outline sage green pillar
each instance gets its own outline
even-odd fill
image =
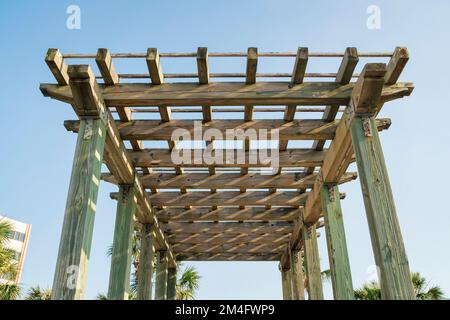
[[[291,300],[291,284],[289,275],[290,271],[289,269],[284,269],[284,268],[280,266],[280,270],[282,282],[282,294],[283,300]]]
[[[167,286],[168,270],[168,266],[167,251],[158,251],[157,254],[156,272],[155,295],[155,300],[167,300]]]
[[[127,300],[129,292],[130,276],[132,252],[132,238],[134,226],[134,215],[136,207],[135,190],[133,186],[125,185],[119,186],[119,191],[116,218],[113,243],[111,259],[111,265],[109,282],[108,297],[109,300]]]
[[[307,279],[309,300],[323,300],[323,290],[322,285],[319,254],[317,242],[317,238],[316,229],[315,225],[309,226],[303,225],[302,236],[303,234],[304,251],[306,275]]]
[[[346,242],[342,211],[340,201],[340,193],[337,185],[324,185],[321,190],[322,207],[324,214],[327,244],[334,299],[337,300],[354,300],[354,295],[350,266]]]
[[[100,175],[106,135],[106,128],[104,122],[99,119],[81,119],[75,152],[61,236],[52,290],[52,300],[65,300],[82,299],[84,295],[92,238],[98,191],[100,180]]]
[[[143,224],[141,230],[140,256],[138,270],[138,287],[137,300],[152,300],[152,285],[154,254],[154,249],[155,233],[153,228],[153,224]]]
[[[350,128],[364,201],[376,264],[379,269],[382,299],[415,299],[410,274],[409,265],[397,216],[392,192],[376,124],[374,117],[365,117],[355,116],[350,124]]]
[[[168,269],[167,288],[167,300],[175,300],[176,298],[176,288],[177,276],[177,272],[176,268],[170,268]]]
[[[290,255],[291,261],[291,271],[292,293],[292,300],[305,300],[304,291],[304,279],[303,274],[302,259],[301,254],[299,250],[292,250]]]

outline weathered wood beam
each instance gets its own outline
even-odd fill
[[[221,207],[212,211],[210,207],[196,207],[189,210],[185,210],[182,208],[174,208],[170,207],[157,211],[157,215],[160,221],[164,222],[171,221],[292,221],[298,217],[299,213],[297,208],[281,207],[273,208],[268,210],[263,207],[249,207],[241,209],[230,207]]]
[[[147,54],[146,59],[148,70],[150,75],[151,83],[155,85],[159,85],[163,83],[164,83],[164,78],[162,70],[162,66],[161,66],[159,53],[157,48],[148,48],[147,50]]]
[[[218,233],[241,234],[239,233],[263,232],[267,233],[274,232],[289,232],[292,228],[292,223],[283,221],[279,221],[275,222],[195,222],[191,223],[181,222],[168,222],[165,227],[166,232],[174,234],[178,232],[193,233],[207,233],[211,234]]]
[[[182,261],[278,261],[280,256],[278,253],[253,253],[249,254],[241,253],[195,253],[191,254],[177,254],[177,260]]]
[[[48,49],[45,59],[45,61],[56,80],[58,85],[65,86],[69,85],[69,76],[67,70],[68,68],[64,61],[64,59],[62,55],[58,49],[50,48],[52,49]]]
[[[84,298],[87,271],[92,239],[101,167],[106,135],[105,123],[100,119],[81,120],[81,127],[78,135],[64,218],[52,290],[52,300],[67,300],[80,299]]]
[[[238,233],[232,234],[226,232],[213,234],[209,233],[197,234],[199,233],[176,233],[169,236],[171,244],[200,244],[202,243],[214,245],[223,244],[235,244],[248,243],[261,244],[265,243],[272,244],[280,244],[287,243],[290,233],[286,231],[282,232],[277,232],[267,233],[263,232],[255,232],[251,234],[243,233]]]
[[[180,158],[181,163],[174,163],[172,159],[172,151],[165,149],[145,149],[142,151],[135,151],[129,150],[129,154],[135,167],[207,167],[213,164],[217,167],[270,167],[270,163],[261,160],[259,156],[259,151],[252,149],[246,152],[234,150],[223,150],[221,155],[217,149],[215,155],[204,153],[202,149],[181,149],[175,151]],[[279,153],[279,167],[321,166],[326,151],[318,151],[307,149],[291,149]],[[235,158],[242,153],[242,159]]]
[[[292,250],[290,253],[291,278],[292,286],[292,300],[305,300],[305,291],[304,284],[303,267],[301,253],[299,250]]]
[[[287,269],[283,268],[280,264],[279,269],[281,274],[282,288],[282,296],[283,300],[292,300],[292,289],[290,273],[290,269]]]
[[[177,274],[177,269],[175,268],[170,268],[168,269],[167,284],[167,300],[175,300],[176,298],[176,294]]]
[[[152,289],[153,265],[155,250],[155,234],[154,229],[152,224],[143,224],[141,228],[140,253],[138,269],[138,283],[137,300],[152,300]]]
[[[182,175],[178,175],[171,173],[152,173],[138,176],[144,188],[171,189],[181,188],[198,189],[238,189],[242,188],[249,189],[275,188],[280,189],[311,188],[315,181],[317,174],[315,173],[307,175],[299,172],[294,173],[284,172],[277,175],[270,176],[252,172],[242,176],[238,173],[216,173],[213,177],[206,173],[185,173]],[[356,179],[357,175],[354,171],[343,175],[338,183],[345,183]],[[115,177],[108,173],[102,173],[101,179],[110,183],[117,184]]]
[[[167,300],[167,286],[168,270],[168,266],[167,255],[165,251],[157,251],[156,267],[155,296],[155,300]]]
[[[397,47],[394,52],[394,53],[387,66],[385,77],[385,85],[392,85],[396,83],[399,79],[400,75],[409,59],[409,53],[406,47]]]
[[[378,83],[385,80],[386,67],[374,65],[360,76],[358,90],[353,93],[349,107],[351,116],[348,122],[357,162],[358,171],[360,175],[360,180],[376,264],[380,272],[380,282],[382,298],[391,300],[398,299],[416,299],[410,278],[409,266],[397,216],[394,201],[379,137],[375,124],[374,115],[378,112],[380,91],[377,84],[374,89],[365,83]]]
[[[199,191],[197,192],[189,192],[184,194],[176,192],[161,192],[157,194],[149,195],[150,200],[153,206],[177,207],[192,206],[242,206],[249,205],[256,206],[261,205],[284,206],[300,206],[304,204],[308,193],[300,194],[294,191],[280,191],[275,193],[271,193],[266,191],[248,191],[245,193],[241,193],[237,191],[224,191],[211,194],[211,193],[203,191]]]
[[[321,276],[320,263],[319,253],[318,249],[316,233],[316,229],[314,225],[308,227],[305,224],[302,231],[304,247],[305,268],[308,286],[308,292],[309,300],[324,300],[323,292]]]
[[[204,47],[199,47],[197,51],[197,64],[198,74],[199,84],[208,84],[209,82],[209,78],[208,57],[208,48]]]
[[[259,252],[268,253],[281,253],[285,247],[287,243],[270,244],[272,243],[248,243],[232,244],[226,243],[222,244],[200,243],[198,244],[174,244],[173,250],[175,254],[201,253],[205,252],[210,253],[261,253]]]
[[[132,242],[132,238],[134,226],[134,216],[137,200],[135,196],[135,191],[133,186],[125,185],[120,185],[119,198],[117,204],[117,210],[111,258],[111,264],[108,293],[108,300],[127,300],[129,291],[131,264]]]
[[[305,82],[292,88],[288,88],[289,82],[258,82],[252,85],[236,82],[218,82],[199,86],[193,83],[168,83],[160,85],[151,85],[140,83],[126,83],[113,86],[99,85],[107,107],[126,106],[157,106],[161,105],[184,106],[196,106],[200,105],[219,106],[266,105],[348,105],[354,84],[343,85],[333,82]],[[70,87],[51,84],[41,84],[40,88],[43,95],[72,104],[74,101]],[[384,88],[381,97],[381,103],[408,96],[413,91],[413,85],[409,83],[398,83]]]
[[[104,48],[99,48],[97,54],[96,59],[95,59],[103,80],[106,85],[114,85],[119,83],[119,77],[112,62],[111,54],[110,54],[109,50]]]
[[[328,253],[334,299],[337,300],[354,300],[354,293],[349,259],[348,254],[341,206],[339,196],[339,188],[335,185],[323,185],[321,192],[322,204],[324,216]]]
[[[297,55],[295,61],[291,82],[291,86],[296,86],[294,85],[302,84],[304,79],[306,68],[308,60],[308,48],[304,47],[299,47],[297,51]]]

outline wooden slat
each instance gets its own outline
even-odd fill
[[[119,83],[119,77],[112,62],[111,54],[110,54],[109,50],[104,48],[100,48],[97,53],[96,60],[97,65],[102,76],[103,80],[106,85],[114,85]]]
[[[177,257],[180,261],[279,261],[280,253],[258,253],[246,254],[240,253],[242,254],[226,253],[197,253],[193,254],[178,254]]]
[[[183,194],[175,192],[161,192],[150,196],[150,200],[154,206],[180,207],[187,206],[235,206],[256,205],[291,206],[298,206],[304,204],[307,193],[300,195],[298,193],[290,191],[271,193],[263,191],[249,191],[245,193],[241,193],[236,191],[225,191],[211,194],[208,192],[190,192]]]
[[[213,245],[222,244],[235,244],[248,243],[261,244],[265,243],[274,244],[285,244],[289,239],[290,233],[285,231],[283,232],[261,233],[259,234],[254,232],[250,234],[242,233],[220,233],[212,234],[208,233],[202,234],[195,234],[177,233],[169,236],[172,245],[177,244],[209,244]]]
[[[285,243],[277,244],[261,243],[253,244],[243,243],[238,244],[214,244],[216,245],[208,244],[179,244],[173,245],[173,249],[176,254],[203,253],[203,252],[212,253],[262,253],[260,252],[266,253],[270,252],[277,253],[281,253],[285,247]]]
[[[140,175],[139,177],[144,188],[169,189],[183,188],[196,189],[263,189],[268,188],[287,189],[308,188],[312,187],[315,181],[317,174],[313,174],[307,175],[303,173],[283,173],[273,176],[256,173],[250,173],[243,176],[238,173],[216,173],[213,177],[206,173],[185,173],[182,175],[178,175],[170,173],[149,173],[151,174]],[[339,183],[345,183],[357,178],[356,173],[346,173],[341,178]],[[102,180],[117,184],[115,177],[106,173],[101,176]]]
[[[409,59],[409,54],[407,48],[403,47],[397,47],[394,52],[392,57],[388,64],[385,76],[385,84],[390,85],[394,84],[399,80],[400,75]]]
[[[225,151],[223,155],[223,160],[221,164],[216,164],[214,159],[211,159],[206,153],[202,158],[196,160],[197,163],[194,162],[194,152],[191,152],[191,158],[189,163],[174,164],[172,160],[172,155],[170,150],[162,149],[146,149],[142,151],[129,151],[129,155],[133,160],[134,165],[138,167],[172,167],[176,166],[185,167],[207,167],[213,163],[216,167],[270,167],[270,164],[262,162],[257,158],[258,154],[258,150],[251,150],[245,153],[245,159],[251,159],[255,159],[256,163],[251,163],[247,160],[246,163],[240,164],[236,164],[235,155],[231,151],[228,155]],[[308,149],[291,149],[279,153],[279,165],[283,167],[321,166],[326,151],[316,151]],[[182,152],[189,152],[189,150],[183,150]]]
[[[110,87],[100,86],[107,107],[126,106],[157,106],[161,105],[188,106],[208,105],[213,106],[221,105],[230,106],[255,105],[348,105],[354,84],[343,85],[332,82],[305,82],[290,89],[287,82],[258,82],[253,85],[249,86],[244,83],[234,82],[219,82],[201,86],[191,83],[169,83],[156,86],[141,83],[125,84],[120,84]],[[380,102],[383,103],[410,95],[413,89],[413,83],[398,83],[384,88]],[[73,100],[70,88],[66,86],[60,86],[53,84],[41,84],[40,89],[44,95],[62,101],[72,104]]]
[[[208,49],[205,47],[199,47],[197,51],[197,66],[198,72],[199,84],[208,84],[209,80],[208,56]]]
[[[285,221],[279,221],[275,222],[196,222],[192,223],[186,222],[170,222],[164,225],[165,231],[169,233],[183,232],[194,233],[235,233],[233,234],[247,233],[251,234],[253,232],[263,231],[268,233],[275,232],[288,231],[292,229],[293,224]]]
[[[291,80],[291,86],[302,84],[305,74],[307,64],[308,60],[308,48],[304,47],[299,47],[298,49]]]
[[[148,48],[147,53],[146,60],[149,73],[152,84],[157,85],[164,83],[164,78],[161,65],[160,62],[160,58],[159,53],[157,48]]]
[[[256,77],[258,58],[258,52],[257,48],[253,47],[249,47],[247,52],[247,56],[246,75],[246,83],[249,84],[254,84],[256,81]]]
[[[67,66],[64,61],[62,55],[58,49],[50,48],[46,55],[45,60],[50,70],[54,76],[58,84],[64,86],[69,84],[69,77],[67,71]]]

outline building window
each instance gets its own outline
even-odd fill
[[[25,234],[17,231],[13,231],[11,232],[10,232],[8,236],[10,239],[17,240],[23,242],[25,238]]]

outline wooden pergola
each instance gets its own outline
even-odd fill
[[[248,52],[210,53],[203,47],[192,53],[161,53],[153,47],[145,53],[113,53],[101,48],[96,54],[62,54],[58,49],[49,49],[45,60],[58,83],[39,85],[43,95],[70,104],[79,119],[64,122],[67,130],[78,133],[74,160],[52,292],[52,299],[83,299],[100,179],[115,184],[119,191],[110,195],[118,201],[108,298],[127,299],[130,278],[132,233],[139,232],[141,253],[138,271],[138,299],[152,299],[152,273],[156,267],[155,299],[174,299],[177,261],[280,261],[284,299],[304,299],[305,283],[309,299],[323,299],[316,229],[325,227],[333,289],[335,299],[353,299],[353,289],[340,202],[346,195],[339,192],[338,185],[357,179],[357,172],[346,172],[350,164],[356,161],[365,205],[375,260],[379,271],[383,299],[414,299],[409,269],[378,133],[391,125],[390,119],[375,118],[385,102],[411,95],[413,84],[397,82],[409,58],[407,48],[399,47],[388,53],[358,53],[356,48],[347,48],[343,53],[316,53],[302,47],[295,52],[258,52],[257,48],[248,48]],[[247,161],[257,150],[245,136],[240,147],[245,157],[244,163],[211,161],[205,157],[186,163],[174,163],[171,155],[179,150],[172,133],[180,128],[193,134],[199,112],[203,129],[213,129],[220,133],[238,129],[265,129],[278,131],[279,169],[273,174],[264,174],[264,168],[270,166],[262,161]],[[209,71],[208,58],[246,58],[246,70],[242,73],[214,73]],[[293,59],[293,73],[261,73],[257,72],[258,58]],[[306,73],[308,59],[342,59],[337,73]],[[162,66],[176,58],[196,59],[198,73],[163,73]],[[119,59],[140,59],[146,62],[148,72],[141,74],[119,74],[113,63]],[[98,76],[88,64],[68,64],[69,59],[95,60]],[[354,73],[359,59],[387,61],[365,64],[360,74]],[[310,140],[310,148],[293,148],[288,144],[300,140]],[[202,142],[210,152],[216,147],[212,138]],[[144,147],[148,140],[167,147]],[[175,113],[183,113],[182,121],[171,118]],[[274,119],[277,111],[285,113],[283,119]],[[102,162],[110,172],[101,173]]]

